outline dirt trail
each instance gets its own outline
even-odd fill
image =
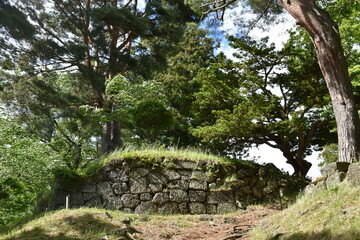
[[[251,206],[246,210],[235,214],[218,216],[214,215],[173,216],[172,218],[167,217],[151,219],[150,221],[137,222],[134,227],[142,233],[136,236],[140,239],[149,240],[160,240],[164,239],[179,240],[223,240],[248,239],[246,235],[248,229],[258,224],[260,220],[279,211],[275,209],[258,206]]]

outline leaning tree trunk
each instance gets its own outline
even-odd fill
[[[337,24],[333,21],[328,13],[321,9],[316,5],[315,0],[279,0],[280,4],[296,19],[298,24],[305,28],[312,38],[313,43],[315,47],[319,64],[328,88],[333,106],[335,116],[337,125],[339,153],[339,157],[338,161],[345,162],[359,161],[360,141],[360,122],[355,103],[346,60],[341,43],[340,35],[338,29]]]

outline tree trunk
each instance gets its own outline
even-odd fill
[[[279,0],[280,4],[294,17],[301,26],[305,28],[312,38],[313,43],[315,47],[319,64],[328,88],[332,102],[337,125],[339,153],[338,161],[345,162],[353,162],[359,160],[360,144],[360,122],[355,103],[346,60],[342,47],[339,32],[337,26],[328,13],[316,6],[315,0]]]
[[[112,121],[110,122],[106,122],[104,125],[104,129],[103,134],[101,140],[101,149],[103,154],[108,153],[114,151],[122,145],[121,134],[121,129],[120,124],[116,121]],[[114,112],[116,107],[114,103],[110,104],[109,109],[110,113]]]
[[[291,165],[294,169],[293,177],[294,176],[305,178],[308,172],[312,165],[311,163],[307,161],[303,158],[299,157],[296,156],[296,153],[293,153],[289,150],[279,149],[283,152],[283,156],[287,159],[287,163]]]

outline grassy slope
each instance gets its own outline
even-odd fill
[[[302,240],[326,240],[330,239],[345,240],[353,240],[360,239],[360,187],[351,187],[344,185],[328,190],[303,196],[292,206],[276,215],[264,220],[261,225],[252,232],[252,239],[259,239],[267,240],[271,239]]]

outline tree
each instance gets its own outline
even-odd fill
[[[101,140],[102,152],[106,153],[115,149],[121,145],[121,130],[117,104],[106,93],[107,83],[118,74],[125,75],[130,79],[149,78],[151,74],[162,69],[166,66],[166,56],[171,53],[171,44],[181,37],[185,21],[196,21],[197,17],[182,1],[147,1],[144,9],[139,9],[138,1],[97,0],[77,1],[39,1],[17,1],[13,4],[28,17],[35,31],[31,38],[21,39],[13,35],[11,31],[7,31],[13,36],[12,45],[3,50],[2,60],[11,69],[19,69],[18,75],[8,79],[6,86],[8,93],[18,90],[16,86],[21,82],[26,84],[34,90],[30,96],[37,99],[37,104],[30,108],[26,102],[21,106],[28,115],[33,114],[35,119],[39,111],[43,117],[45,112],[50,126],[58,132],[70,144],[75,148],[81,149],[82,143],[76,141],[64,130],[64,126],[58,123],[66,118],[71,120],[71,126],[80,128],[77,122],[86,119],[82,111],[85,107],[87,116],[92,109],[92,114],[96,115],[101,112],[102,127]],[[72,86],[67,85],[67,97],[73,101],[59,101],[55,98],[64,90],[63,82],[59,81],[48,82],[49,75],[52,79],[66,77]],[[21,100],[7,98],[14,108]],[[93,132],[93,137],[97,137],[98,132]],[[39,97],[39,87],[42,91]],[[22,97],[20,93],[14,95]]]
[[[329,104],[326,88],[316,61],[310,51],[299,50],[305,46],[297,43],[298,36],[294,36],[281,51],[276,51],[273,46],[267,47],[267,39],[257,42],[250,39],[241,39],[230,37],[231,45],[238,50],[236,55],[239,60],[239,64],[226,59],[222,55],[218,56],[218,62],[201,71],[197,77],[202,84],[200,91],[196,95],[196,104],[198,111],[198,121],[203,123],[193,132],[207,141],[218,141],[218,139],[225,139],[244,147],[251,145],[266,144],[271,147],[278,149],[282,152],[288,163],[292,165],[296,176],[305,177],[311,165],[304,158],[311,154],[313,148],[322,146],[327,143],[333,141],[333,136],[329,133],[332,126],[332,115],[325,111]]]
[[[337,125],[339,150],[339,161],[349,162],[358,161],[360,153],[360,122],[354,99],[352,87],[348,71],[348,67],[341,43],[341,39],[337,25],[326,11],[322,9],[317,5],[315,0],[279,0],[278,3],[296,19],[297,23],[303,27],[310,35],[314,46],[315,46],[317,58],[328,89],[330,94]],[[230,4],[237,1],[214,1],[220,5],[212,10],[214,11],[223,10]],[[269,4],[261,4],[265,8],[260,8],[264,14],[274,5],[271,0],[266,2]],[[246,3],[250,3],[254,6],[259,6],[259,0],[250,0]],[[210,4],[204,4],[207,6]]]

